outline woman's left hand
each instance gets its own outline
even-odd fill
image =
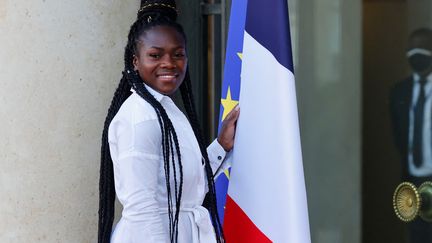
[[[237,106],[231,110],[223,121],[223,122],[220,134],[219,134],[217,139],[219,143],[224,149],[225,151],[229,152],[233,147],[234,143],[234,139],[236,127],[236,123],[238,119],[240,112],[240,108],[237,104]]]

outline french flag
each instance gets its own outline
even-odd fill
[[[240,115],[237,125],[234,149],[230,157],[232,167],[220,176],[216,182],[219,204],[219,213],[223,219],[224,231],[227,243],[259,243],[263,242],[292,243],[310,243],[310,236],[306,192],[303,169],[293,66],[291,48],[287,0],[233,0],[231,11],[224,79],[222,90],[221,120],[238,102],[240,106]],[[224,194],[228,184],[228,194]]]

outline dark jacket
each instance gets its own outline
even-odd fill
[[[408,179],[408,143],[409,121],[409,115],[412,98],[413,83],[415,83],[412,76],[398,83],[391,89],[390,96],[390,108],[392,125],[393,131],[394,141],[399,152],[401,156],[402,168],[402,179]]]

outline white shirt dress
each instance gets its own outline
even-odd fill
[[[122,217],[115,227],[111,237],[111,243],[170,243],[165,175],[161,141],[162,141],[161,131],[155,110],[151,105],[132,90],[132,94],[123,104],[109,126],[108,138],[114,169],[115,188],[118,199],[123,206]],[[183,169],[183,185],[178,227],[178,243],[212,243],[217,241],[208,211],[202,205],[205,194],[208,190],[206,176],[198,143],[195,137],[191,126],[185,116],[168,96],[163,95],[146,86],[150,93],[162,104],[173,124],[178,137]],[[213,172],[223,169],[221,165],[226,153],[216,139],[207,149]],[[174,190],[173,175],[171,172],[171,191],[174,204]]]

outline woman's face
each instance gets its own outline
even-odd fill
[[[187,58],[186,54],[185,41],[181,34],[175,29],[169,26],[157,26],[145,32],[139,39],[140,40],[137,46],[138,53],[133,60],[134,68],[138,71],[140,76],[145,82],[148,85],[160,93],[167,95],[171,95],[176,91],[183,81],[187,66]]]

